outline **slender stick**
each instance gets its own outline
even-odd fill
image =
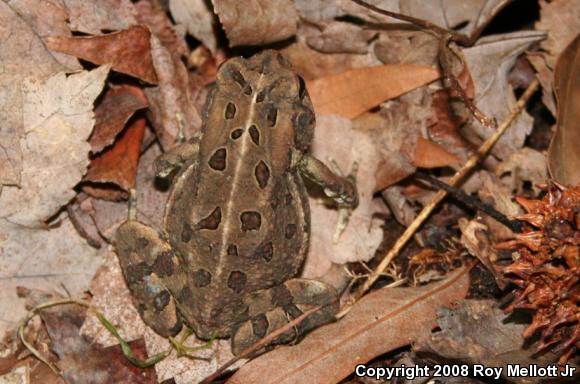
[[[356,300],[364,295],[376,281],[391,262],[395,258],[418,229],[426,220],[433,211],[446,196],[447,192],[444,190],[439,190],[433,197],[431,201],[427,204],[405,231],[397,240],[393,246],[386,254],[381,262],[365,282],[353,295],[346,305],[344,305],[337,317],[342,317],[348,312]],[[512,109],[509,115],[498,128],[491,137],[489,137],[456,173],[450,180],[449,184],[456,187],[462,179],[488,154],[491,149],[515,119],[523,110],[528,100],[538,87],[539,83],[536,77],[532,82]]]

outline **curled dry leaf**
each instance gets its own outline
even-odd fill
[[[557,123],[556,131],[551,141],[548,153],[548,164],[550,172],[553,178],[560,183],[569,186],[575,186],[580,185],[580,153],[579,149],[580,139],[580,35],[577,35],[573,42],[563,51],[558,60],[555,71],[554,89],[556,94],[558,104]]]
[[[488,227],[484,224],[475,219],[471,220],[460,218],[458,223],[461,231],[461,242],[470,254],[478,258],[485,267],[493,274],[497,281],[501,281],[499,278],[501,277],[500,273],[496,271],[495,264],[497,260],[497,253],[490,238]]]
[[[95,127],[90,138],[91,150],[93,154],[98,153],[113,143],[118,134],[122,131],[130,117],[138,110],[147,107],[147,101],[141,88],[128,85],[123,85],[119,87],[113,88],[106,93],[102,101],[95,109]]]
[[[430,67],[408,64],[401,65],[386,65],[349,70],[336,75],[332,75],[307,82],[307,87],[316,112],[320,114],[334,114],[348,118],[353,118],[389,99],[393,98],[437,79],[439,75],[437,70]]]
[[[233,384],[257,382],[264,383],[306,383],[334,384],[353,372],[356,365],[367,362],[377,356],[409,344],[418,339],[427,336],[433,327],[437,309],[441,306],[447,306],[465,297],[469,286],[469,268],[464,267],[453,272],[444,281],[416,288],[385,288],[372,292],[361,299],[345,317],[335,323],[320,328],[311,333],[299,345],[282,347],[253,360],[241,368],[227,383]]]
[[[201,117],[196,107],[189,73],[182,60],[171,53],[155,36],[151,36],[153,64],[159,80],[158,87],[147,88],[145,92],[148,100],[151,113],[149,119],[163,148],[167,150],[175,144],[175,138],[182,134],[185,138],[193,137],[199,130],[201,126]]]
[[[229,40],[230,47],[245,45],[257,45],[270,43],[283,40],[296,34],[297,24],[297,14],[293,2],[289,0],[247,0],[242,2],[235,0],[212,0],[215,12],[218,16]]]
[[[119,32],[99,36],[79,37],[52,36],[47,38],[47,47],[52,50],[69,54],[96,64],[104,64],[111,63],[113,70],[130,75],[152,84],[157,84],[157,76],[152,62],[150,40],[151,33],[147,27],[139,25]]]
[[[449,102],[449,94],[443,90],[438,90],[432,96],[432,101],[431,108],[433,113],[431,118],[428,119],[427,125],[429,138],[436,143],[441,145],[449,152],[456,156],[464,162],[468,158],[471,147],[462,136],[459,131],[460,122],[455,115],[451,112]]]
[[[140,1],[133,4],[136,11],[136,17],[139,24],[144,24],[148,26],[153,34],[158,37],[161,42],[172,52],[180,56],[186,56],[188,53],[188,48],[185,39],[185,31],[179,25],[175,25],[167,14],[166,10],[161,2],[153,1]]]
[[[43,226],[45,221],[53,215],[73,198],[75,194],[74,187],[81,179],[88,165],[88,154],[90,147],[87,140],[94,126],[93,102],[100,93],[109,70],[110,66],[103,66],[90,71],[84,71],[67,77],[65,73],[58,73],[43,81],[35,80],[25,80],[22,88],[24,136],[22,140],[22,148],[26,150],[24,154],[21,187],[4,187],[0,199],[0,217],[14,224],[34,227]]]
[[[91,164],[83,181],[90,184],[83,186],[83,190],[90,195],[110,200],[117,200],[121,198],[125,198],[129,196],[129,190],[135,186],[136,175],[141,146],[141,142],[145,131],[146,122],[144,118],[139,118],[131,123],[114,145],[91,160]],[[112,184],[122,189],[122,191],[107,187],[107,184]]]
[[[507,74],[514,64],[518,56],[533,44],[545,38],[545,33],[533,31],[526,31],[500,35],[495,35],[481,38],[475,46],[462,50],[475,84],[476,92],[474,103],[486,116],[494,117],[498,121],[503,121],[509,114],[511,109],[516,102],[513,92],[507,81]],[[527,135],[531,132],[533,120],[524,110],[514,121],[492,150],[492,154],[501,159],[505,159],[515,150],[521,148]],[[472,118],[464,129],[468,136],[473,134],[483,141],[492,135],[496,131],[491,127],[486,127]]]
[[[169,0],[169,7],[171,14],[175,21],[185,26],[187,30],[187,32],[203,43],[211,52],[215,53],[217,46],[217,36],[215,30],[215,26],[216,22],[214,13],[210,6],[208,1],[202,0]]]
[[[559,55],[576,37],[580,28],[580,9],[576,0],[562,0],[554,1],[540,0],[540,19],[535,25],[536,30],[547,32],[548,34],[547,38],[540,43],[541,51],[528,54],[528,58],[538,73],[538,77],[543,89],[542,96],[542,100],[546,106],[552,113],[555,117],[557,114],[557,109],[555,105],[553,83],[554,76],[553,72]]]
[[[514,152],[504,161],[497,166],[495,172],[496,176],[500,178],[503,184],[508,186],[511,191],[515,191],[517,195],[523,195],[526,182],[529,182],[535,194],[539,193],[541,189],[539,185],[545,183],[548,178],[547,160],[545,154],[528,147],[524,147]]]

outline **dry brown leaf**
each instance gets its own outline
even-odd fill
[[[415,150],[415,154],[411,162],[415,167],[424,168],[434,168],[443,167],[460,163],[459,159],[444,148],[436,143],[422,137],[418,136]]]
[[[181,135],[186,138],[192,137],[199,132],[201,125],[201,117],[196,107],[189,73],[182,60],[171,53],[156,37],[152,35],[151,40],[153,64],[159,80],[159,86],[145,89],[151,113],[149,119],[163,148],[167,150],[175,144],[175,138]]]
[[[135,11],[130,0],[101,0],[97,1],[75,0],[66,0],[66,9],[68,16],[69,25],[71,30],[82,32],[89,34],[99,34],[103,31],[113,31],[126,29],[136,24],[136,22],[133,15]]]
[[[553,94],[553,87],[554,71],[558,57],[565,47],[569,45],[576,36],[580,28],[580,9],[577,0],[560,0],[552,1],[540,0],[541,11],[540,12],[540,21],[536,22],[535,28],[540,31],[544,31],[548,33],[547,39],[540,43],[541,51],[529,54],[528,58],[534,67],[538,72],[538,77],[542,86],[543,91],[543,95],[542,99],[547,108],[556,116],[557,110]]]
[[[493,117],[498,121],[503,121],[509,114],[511,109],[516,102],[515,96],[507,80],[508,73],[514,64],[518,56],[534,43],[546,38],[543,32],[526,31],[501,35],[494,35],[485,37],[479,40],[475,46],[463,50],[468,68],[475,83],[476,91],[474,102],[481,111],[488,116]],[[531,132],[533,120],[524,110],[514,121],[492,150],[492,154],[501,159],[505,159],[515,150],[521,148],[527,135]],[[465,136],[477,136],[481,142],[495,133],[495,128],[482,126],[478,121],[472,118],[464,128]]]
[[[357,364],[365,363],[377,356],[409,344],[418,339],[428,335],[433,327],[437,309],[441,306],[447,306],[464,298],[469,287],[469,268],[464,267],[450,274],[447,279],[437,283],[415,288],[383,288],[368,294],[359,301],[344,318],[335,323],[320,328],[311,333],[299,345],[282,347],[253,360],[241,368],[228,382],[229,384],[248,383],[325,383],[334,384],[352,373]]]
[[[169,0],[169,6],[170,12],[176,22],[185,26],[188,33],[200,41],[214,54],[217,47],[217,37],[216,33],[217,21],[208,1],[202,0]]]
[[[439,75],[437,70],[429,67],[409,64],[402,65],[386,65],[349,70],[342,73],[313,80],[307,82],[307,87],[315,109],[318,114],[335,114],[348,118],[353,118],[389,99],[393,98],[437,79]]]
[[[23,167],[21,187],[4,187],[0,196],[0,218],[12,224],[34,227],[44,227],[44,222],[70,201],[75,194],[74,187],[81,179],[88,165],[88,154],[90,147],[87,140],[94,126],[93,102],[100,93],[109,70],[110,66],[103,66],[91,71],[85,71],[68,76],[62,72],[54,75],[43,81],[33,80],[25,80],[22,85],[23,122],[25,135],[22,140],[23,156]]]
[[[95,127],[90,138],[91,150],[93,154],[98,153],[114,142],[118,134],[122,131],[130,117],[138,110],[147,107],[148,104],[142,89],[134,86],[126,85],[122,85],[108,91],[99,105],[95,108]]]
[[[554,88],[558,103],[557,128],[549,147],[548,156],[548,165],[552,178],[565,186],[575,186],[580,185],[580,107],[580,35],[577,35],[571,44],[563,51],[558,60],[555,71]]]
[[[0,2],[0,53],[0,66],[2,70],[0,74],[0,193],[3,185],[19,185],[22,171],[21,137],[26,133],[23,121],[22,84],[25,79],[42,79],[60,71],[72,71],[80,69],[78,62],[72,57],[57,53],[52,53],[46,50],[42,37],[51,32],[65,34],[69,33],[65,26],[67,14],[57,6],[46,4],[41,11],[36,2],[34,7],[30,7],[28,2]]]
[[[122,31],[99,36],[79,37],[53,36],[47,38],[47,45],[49,49],[68,54],[86,60],[95,64],[111,64],[113,70],[133,76],[152,84],[157,84],[157,76],[152,62],[150,41],[151,31],[145,26],[135,26]]]
[[[297,14],[293,2],[289,0],[247,0],[242,2],[235,0],[212,0],[214,11],[218,16],[228,38],[230,47],[245,45],[260,45],[280,41],[295,35],[297,27]]]
[[[91,195],[110,200],[117,200],[121,197],[128,197],[130,189],[135,187],[137,167],[141,148],[141,142],[145,131],[146,119],[140,118],[131,123],[124,132],[114,144],[114,145],[94,158],[92,160],[86,175],[82,181],[88,182],[90,188],[83,188],[84,191]],[[123,190],[120,196],[115,189],[107,188],[106,184],[113,184]],[[96,193],[95,189],[101,189],[101,193]],[[105,184],[100,187],[99,184]]]

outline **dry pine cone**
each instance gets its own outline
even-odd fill
[[[524,333],[525,338],[531,336],[537,332],[541,332],[538,350],[557,344],[553,351],[561,355],[560,362],[564,363],[580,346],[580,283],[580,187],[566,188],[551,182],[548,192],[542,200],[517,199],[527,212],[518,218],[526,223],[524,232],[518,235],[515,240],[501,244],[497,247],[514,249],[514,262],[502,270],[506,278],[516,284],[515,298],[506,311],[511,311],[516,308],[530,309],[534,311],[533,321]]]

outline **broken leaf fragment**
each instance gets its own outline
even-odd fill
[[[150,39],[151,34],[148,26],[138,25],[125,30],[104,35],[75,37],[57,36],[47,37],[47,47],[52,50],[65,53],[88,61],[98,65],[111,63],[113,70],[130,75],[152,84],[157,84],[157,77],[152,61]]]
[[[580,34],[574,40],[561,54],[556,65],[554,87],[558,103],[557,126],[548,151],[548,164],[551,175],[555,180],[564,185],[571,186],[580,185],[580,153],[579,149],[580,141]]]
[[[348,118],[353,118],[389,99],[394,98],[437,79],[439,75],[438,71],[430,67],[410,64],[384,65],[350,70],[337,74],[313,80],[307,82],[307,87],[317,114],[335,114]]]
[[[292,0],[248,0],[244,1],[230,0],[212,0],[214,11],[218,16],[229,40],[230,47],[245,45],[257,45],[270,43],[286,39],[294,35],[297,27],[297,13]]]

